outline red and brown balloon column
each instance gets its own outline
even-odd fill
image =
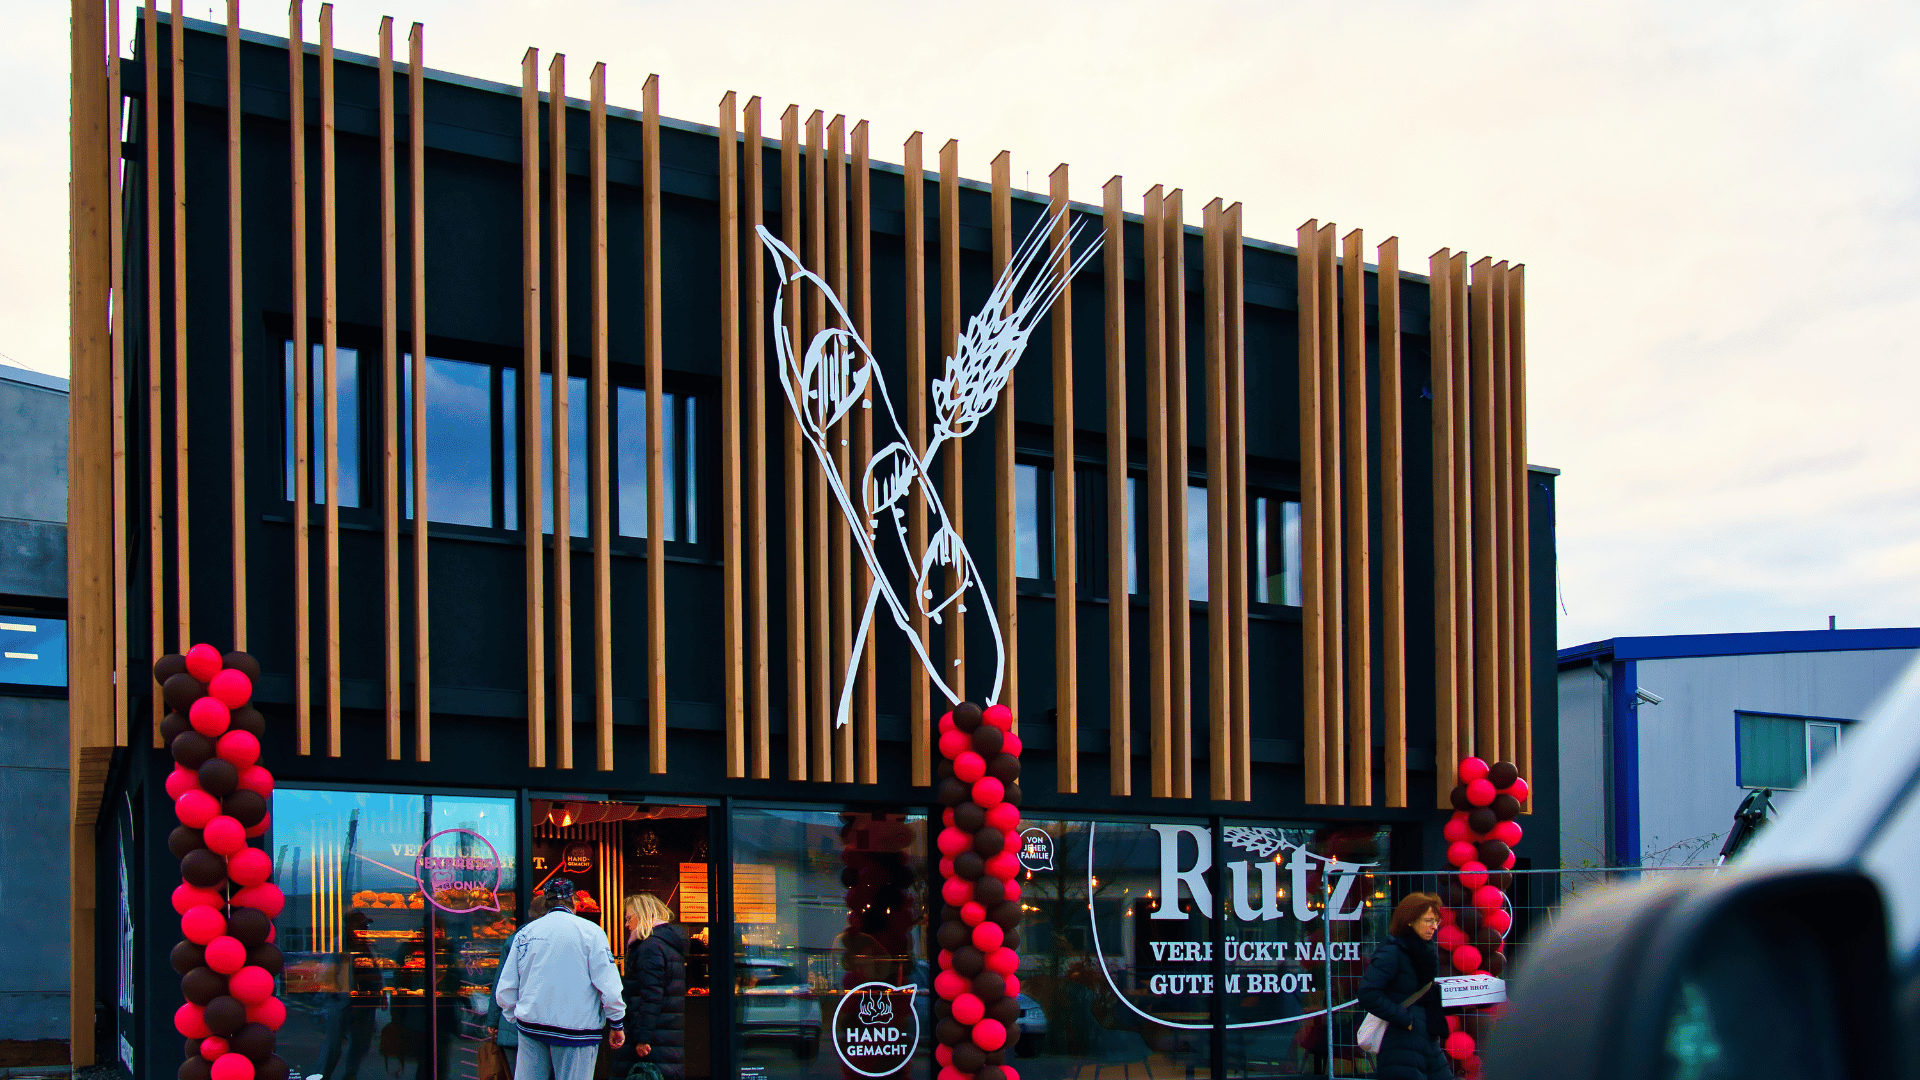
[[[160,729],[176,765],[164,784],[180,822],[169,837],[169,849],[180,861],[182,882],[171,897],[184,937],[171,952],[185,1001],[175,1013],[175,1027],[186,1039],[186,1059],[178,1071],[179,1080],[287,1080],[290,1066],[275,1054],[275,1033],[285,1020],[287,1008],[274,994],[283,963],[272,921],[284,907],[284,896],[272,881],[273,864],[266,851],[249,843],[267,832],[273,777],[259,762],[265,720],[249,703],[260,672],[257,660],[242,651],[223,654],[209,644],[196,644],[186,654],[161,657],[152,671],[169,710]]]
[[[1455,811],[1442,832],[1449,845],[1447,858],[1456,871],[1442,892],[1450,906],[1442,911],[1443,923],[1435,939],[1457,973],[1503,975],[1507,962],[1505,944],[1514,922],[1509,896],[1516,857],[1513,850],[1524,834],[1517,820],[1530,789],[1512,762],[1490,764],[1474,756],[1461,761],[1451,798]],[[1481,1016],[1448,1017],[1453,1029],[1446,1038],[1445,1049],[1470,1078],[1479,1074],[1476,1034],[1481,1030]]]
[[[939,972],[934,979],[935,1056],[942,1068],[938,1080],[1019,1080],[1017,1071],[1005,1062],[1018,1035],[1020,883],[1018,853],[1020,842],[1020,738],[1012,731],[1013,713],[1005,706],[962,703],[939,720],[940,774],[937,797],[946,808],[937,841],[944,907],[937,933]]]

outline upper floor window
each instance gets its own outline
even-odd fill
[[[338,505],[357,508],[360,504],[360,375],[358,350],[337,346],[335,367],[338,479]],[[319,505],[327,501],[325,422],[326,417],[324,348],[315,344],[308,367],[308,473],[311,501]],[[292,341],[284,342],[284,498],[291,502],[295,496],[296,415],[293,389],[296,384]]]
[[[0,613],[0,684],[63,687],[67,685],[67,627],[65,619]]]
[[[1255,603],[1301,607],[1301,506],[1299,502],[1260,494],[1252,500],[1253,559],[1251,568]]]
[[[1736,712],[1737,782],[1743,788],[1788,790],[1803,787],[1809,774],[1840,747],[1846,722],[1840,720],[1742,712]]]

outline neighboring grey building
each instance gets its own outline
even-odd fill
[[[66,535],[68,396],[66,380],[0,364],[0,805],[8,808],[8,827],[0,831],[0,905],[13,912],[53,912],[65,907],[69,864],[69,790],[66,682]],[[33,933],[12,934],[0,955],[0,1040],[66,1040],[69,1036],[69,942],[67,919],[37,919]]]
[[[1898,628],[1616,638],[1559,650],[1561,824],[1563,858],[1569,865],[1668,865],[1713,863],[1741,801],[1753,790],[1771,788],[1776,809],[1790,803],[1810,772],[1846,739],[1849,726],[1869,716],[1875,703],[1920,656],[1920,629]]]

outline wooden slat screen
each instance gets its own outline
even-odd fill
[[[1235,749],[1233,800],[1247,802],[1252,801],[1250,667],[1250,568],[1248,554],[1249,529],[1247,507],[1244,244],[1241,203],[1235,202],[1223,212],[1225,254],[1223,268],[1226,299],[1225,321],[1227,378],[1228,444],[1227,476],[1231,502],[1229,512],[1232,607],[1228,624],[1232,645],[1232,742]]]
[[[921,132],[915,131],[903,144],[903,242],[905,269],[905,368],[907,385],[916,389],[906,395],[907,434],[916,459],[924,462],[928,437],[927,396],[918,389],[927,385],[926,248],[925,178]],[[932,696],[930,680],[916,665],[907,673],[910,729],[913,733],[912,760],[913,782],[921,787],[932,783]],[[913,550],[924,550],[928,533],[927,503],[924,485],[916,484],[908,497],[908,543]],[[930,647],[930,622],[919,602],[910,611],[912,630],[923,650]]]
[[[1321,408],[1320,318],[1317,221],[1310,219],[1299,227],[1297,237],[1297,352],[1301,505],[1301,555],[1303,688],[1303,760],[1305,803],[1328,803],[1327,760],[1328,715],[1326,689],[1329,674],[1325,646],[1327,621],[1326,569],[1320,522],[1326,511],[1327,501],[1321,461],[1321,428],[1326,421]]]
[[[529,48],[522,58],[521,108],[523,361],[520,370],[521,471],[522,479],[519,515],[524,541],[527,664],[526,676],[529,767],[546,766],[543,528],[543,477],[539,359],[542,350],[541,309],[540,130],[537,49]]]
[[[410,168],[410,248],[411,318],[412,430],[416,435],[410,440],[415,516],[413,527],[413,574],[415,761],[431,761],[431,685],[427,514],[428,502],[426,447],[426,272],[424,150],[424,28],[415,22],[409,34]]]
[[[1499,637],[1502,631],[1497,612],[1497,549],[1493,541],[1497,516],[1495,409],[1492,326],[1492,259],[1485,257],[1474,263],[1468,293],[1470,305],[1470,477],[1471,491],[1473,642],[1476,693],[1474,701],[1475,753],[1492,762],[1501,754]]]
[[[611,414],[608,254],[609,237],[607,196],[605,63],[596,63],[590,74],[589,165],[590,368],[589,372],[590,542],[592,547],[593,663],[593,697],[597,770],[610,771],[614,768],[612,660],[611,559],[612,548],[610,440]],[[723,186],[723,196],[731,190]]]
[[[1340,562],[1343,549],[1343,511],[1340,382],[1338,267],[1334,224],[1323,224],[1315,238],[1318,312],[1316,322],[1320,338],[1318,347],[1320,410],[1320,482],[1323,486],[1320,540],[1323,557],[1329,562],[1324,585],[1327,616],[1324,628],[1326,739],[1327,803],[1346,803],[1346,742],[1344,736],[1346,701],[1344,681],[1346,608]]]
[[[187,273],[186,250],[187,218],[184,24],[182,0],[174,0],[169,24],[171,67],[171,122],[169,128],[171,151],[170,220],[172,228],[170,289],[172,322],[173,424],[173,490],[171,503],[174,547],[173,572],[175,587],[175,649],[183,653],[192,645],[191,616],[189,464],[190,409],[187,388]],[[329,55],[330,5],[322,5],[323,97],[330,92],[324,56]],[[330,207],[332,187],[324,189]]]
[[[342,741],[339,519],[339,480],[338,237],[335,84],[331,4],[321,4],[319,26],[319,65],[321,108],[321,242],[323,429],[325,501],[323,523],[324,532],[325,648],[326,752],[331,758],[342,755]],[[183,605],[181,642],[184,649],[187,639]]]
[[[797,421],[790,409],[783,409],[784,473],[786,612],[788,779],[807,780],[809,763],[807,623],[805,483],[803,449]],[[801,188],[798,106],[790,105],[782,114],[781,153],[782,239],[796,255],[804,250],[801,232]],[[801,305],[789,302],[784,309],[789,340],[800,342]]]
[[[959,176],[957,140],[950,139],[940,150],[939,207],[940,356],[943,366],[956,356],[961,323]],[[962,447],[957,444],[946,449],[944,481],[940,492],[948,526],[961,536],[965,535],[964,475]],[[965,700],[966,660],[965,619],[955,610],[943,625],[947,681],[955,693]],[[957,563],[948,578],[948,593],[957,592],[965,571]]]
[[[1229,552],[1230,470],[1228,463],[1226,297],[1223,208],[1217,197],[1203,207],[1203,268],[1204,386],[1206,417],[1206,472],[1210,481],[1207,492],[1208,791],[1213,800],[1231,800],[1236,769],[1232,731],[1232,629],[1234,608],[1230,580],[1233,568]]]
[[[1020,711],[1018,701],[1018,585],[1014,529],[1006,526],[1015,520],[1015,381],[1010,377],[994,410],[993,440],[994,464],[996,583],[993,602],[1002,638],[1004,654],[1000,702],[1013,709],[1016,733]],[[1002,150],[990,163],[991,187],[990,253],[993,278],[997,281],[1008,266],[1012,250],[1011,164],[1009,151]]]
[[[1405,505],[1402,364],[1398,239],[1392,236],[1379,245],[1377,281],[1380,462],[1382,649],[1385,805],[1400,808],[1408,805],[1406,748],[1407,744],[1405,573],[1403,525]]]
[[[804,548],[808,602],[807,635],[801,649],[809,657],[807,710],[812,780],[823,782],[833,781],[836,750],[831,714],[834,684],[839,674],[832,664],[829,528],[826,485],[820,469],[806,465],[807,450],[800,451],[805,497],[806,542]],[[824,116],[817,108],[806,120],[804,195],[806,210],[798,227],[807,247],[794,249],[816,274],[826,272],[825,166],[823,158]],[[795,338],[794,347],[801,350],[825,325],[826,304],[819,289],[805,290],[803,333]]]
[[[849,690],[846,684],[852,656],[852,535],[835,501],[824,485],[820,489],[820,526],[828,538],[825,584],[831,595],[831,621],[830,684],[834,690],[827,712],[833,739],[835,780],[846,783],[854,779],[855,733],[852,723],[840,724],[838,703]],[[826,257],[823,274],[844,304],[848,299],[846,127],[844,115],[836,115],[828,124],[825,151],[825,216],[817,220],[825,234]],[[845,416],[827,432],[836,477],[843,490],[854,490],[849,478],[853,417]],[[844,329],[836,313],[827,317],[821,328]]]
[[[1470,361],[1471,345],[1466,253],[1453,253],[1447,264],[1448,285],[1446,293],[1450,307],[1453,406],[1451,419],[1454,503],[1451,524],[1453,535],[1453,635],[1458,753],[1463,757],[1475,752],[1475,685],[1477,673],[1474,661],[1474,566],[1472,542],[1472,490]]]
[[[293,465],[295,677],[294,714],[298,752],[303,756],[311,753],[310,496],[309,482],[310,430],[305,163],[306,129],[302,0],[293,0],[289,10],[289,74],[291,178],[291,342],[294,442]],[[154,655],[162,653],[158,624],[163,586],[159,565],[158,509],[160,500],[158,422],[152,424],[153,495],[155,520],[153,590],[155,609]],[[148,77],[150,131],[157,116],[156,68],[149,64]],[[157,279],[157,234],[150,225],[150,281]],[[156,291],[151,313],[153,356],[158,357],[158,308]],[[149,177],[157,170],[157,150],[154,141],[148,140]],[[149,183],[149,221],[158,215],[154,184]],[[159,417],[158,382],[151,387],[153,417]],[[154,39],[151,3],[148,10],[148,42]],[[161,719],[156,695],[156,724]],[[161,745],[156,725],[156,747]]]
[[[1166,799],[1175,795],[1174,763],[1175,741],[1171,680],[1171,627],[1173,607],[1168,551],[1172,534],[1168,517],[1170,480],[1167,447],[1168,420],[1165,297],[1165,197],[1161,185],[1156,185],[1143,196],[1142,247],[1146,329],[1144,367],[1147,431],[1147,484],[1142,503],[1146,505],[1147,539],[1138,559],[1148,594],[1151,795]]]
[[[550,443],[552,450],[552,579],[553,691],[557,768],[573,768],[571,530],[571,469],[568,289],[565,54],[554,54],[548,65],[548,270],[550,398]]]
[[[399,525],[400,519],[398,404],[399,400],[397,240],[395,177],[395,122],[393,88],[392,17],[383,17],[379,25],[378,100],[381,246],[381,429],[383,608],[383,702],[386,757],[390,760],[401,760],[400,595]]]
[[[749,561],[746,616],[751,635],[751,696],[748,715],[748,771],[755,780],[771,777],[770,720],[771,707],[769,638],[770,606],[767,573],[767,542],[774,525],[767,512],[766,346],[767,342],[765,260],[761,257],[757,229],[764,224],[764,152],[760,98],[751,97],[743,110],[744,203],[748,214],[742,239],[745,250],[746,386],[746,468],[753,481],[748,487]]]
[[[1429,377],[1432,394],[1431,432],[1433,524],[1433,566],[1436,764],[1441,770],[1464,757],[1465,742],[1461,739],[1458,693],[1460,655],[1455,638],[1455,537],[1452,525],[1459,501],[1455,485],[1453,414],[1456,391],[1452,376],[1453,307],[1450,289],[1450,252],[1444,247],[1429,257]],[[1436,784],[1437,806],[1443,809],[1450,807],[1450,784]]]
[[[1510,753],[1522,776],[1532,779],[1533,664],[1530,503],[1531,481],[1528,468],[1526,439],[1527,423],[1525,344],[1524,264],[1515,264],[1508,273],[1507,296],[1510,386],[1509,424],[1514,491],[1512,546],[1514,557],[1514,627],[1511,637],[1518,651],[1513,678],[1516,694],[1516,742]],[[1522,810],[1531,814],[1533,803],[1531,790]]]
[[[868,121],[860,120],[853,129],[851,156],[851,244],[848,258],[852,282],[850,312],[861,340],[872,346],[871,166]],[[878,613],[862,647],[852,716],[857,734],[858,782],[869,784],[878,782],[877,647],[875,636],[881,625]],[[867,386],[853,426],[853,461],[855,470],[849,486],[850,495],[859,491],[858,471],[873,453],[873,387]],[[853,593],[856,611],[862,609],[875,580],[864,559],[857,559],[854,566]],[[915,715],[918,725],[928,722],[925,716]]]
[[[1131,796],[1131,667],[1130,644],[1131,598],[1127,564],[1136,543],[1127,501],[1129,464],[1127,414],[1124,265],[1125,231],[1122,178],[1116,175],[1103,186],[1103,320],[1105,344],[1105,392],[1108,597],[1109,792],[1118,796]]]
[[[1182,190],[1174,188],[1164,198],[1162,226],[1166,230],[1162,254],[1165,382],[1166,514],[1170,721],[1172,728],[1172,796],[1178,798],[1191,798],[1193,769],[1191,680],[1192,666],[1192,618],[1189,563],[1187,378],[1186,339],[1185,235]]]
[[[662,290],[659,76],[651,73],[642,86],[642,281],[644,378],[647,398],[647,558],[648,772],[659,775],[667,773],[667,663],[664,528],[665,492],[663,458],[663,384],[664,380]]]
[[[228,0],[225,39],[227,164],[229,403],[229,529],[232,612],[232,649],[245,651],[248,641],[245,452],[243,233],[243,195],[241,153],[240,31],[238,24],[238,0]],[[109,56],[113,133],[118,159],[119,113],[118,19],[116,11]],[[112,211],[115,273],[121,265],[118,172],[115,167]],[[116,709],[117,724],[125,724],[124,694],[128,678],[125,662],[116,662],[116,685],[120,702]],[[115,447],[116,477],[119,473],[123,447]],[[116,559],[123,562],[123,544],[116,540]],[[123,315],[117,297],[113,309],[116,321]],[[116,573],[116,598],[125,595],[117,586],[124,573]],[[123,477],[116,480],[116,494],[123,490]],[[117,349],[122,335],[117,329],[114,336]],[[116,358],[116,381],[122,365]],[[116,409],[122,397],[116,392]],[[116,637],[124,645],[124,633]]]
[[[740,247],[738,169],[740,148],[736,128],[737,110],[735,93],[729,90],[719,103],[718,184],[720,239],[721,512],[722,524],[724,726],[726,746],[726,775],[736,779],[747,775],[746,715],[746,679],[742,617],[742,485],[740,450]],[[600,115],[595,116],[596,141],[602,139]],[[595,483],[596,496],[603,485]]]
[[[103,302],[112,305],[107,352],[111,464],[110,468],[111,558],[111,622],[105,627],[112,640],[112,729],[114,746],[129,746],[130,703],[129,545],[126,458],[129,446],[126,378],[129,354],[126,340],[129,293],[123,199],[121,46],[119,0],[110,0],[104,7],[108,45],[105,55],[105,101],[94,121],[102,126],[97,133],[84,124],[74,124],[73,139],[88,136],[93,153],[103,155],[105,207],[108,228],[105,277],[95,282]],[[234,45],[237,41],[237,23],[229,0],[229,86],[237,87]],[[75,188],[86,181],[85,151],[76,146]],[[244,583],[236,584],[236,609],[244,613]],[[92,83],[82,67],[73,76],[79,89]],[[104,615],[83,605],[81,609],[90,623]],[[97,623],[79,630],[88,641],[94,640]],[[84,487],[70,485],[71,499],[82,501]],[[83,305],[76,302],[69,318],[83,319]],[[230,182],[238,160],[230,142]],[[76,34],[76,62],[87,41]],[[229,91],[229,114],[237,116],[234,92]],[[85,348],[89,341],[83,333],[70,347]],[[234,402],[240,401],[238,383],[229,383]],[[93,391],[82,379],[77,390],[84,395]],[[238,304],[230,276],[230,303]],[[240,511],[235,510],[235,522],[245,521]],[[84,107],[76,93],[75,108]],[[84,558],[69,564],[85,566]]]
[[[1072,341],[1072,289],[1063,292],[1051,313],[1053,456],[1053,529],[1055,616],[1055,729],[1056,789],[1062,793],[1078,792],[1078,654],[1077,615],[1078,597],[1074,391]],[[1054,265],[1064,270],[1073,264],[1069,238],[1070,214],[1062,213],[1052,230],[1050,240]],[[1063,162],[1049,176],[1051,205],[1064,209],[1069,205],[1069,168]]]
[[[1341,323],[1343,354],[1341,399],[1344,442],[1342,447],[1345,604],[1346,608],[1347,788],[1349,805],[1372,806],[1372,686],[1371,561],[1369,518],[1368,374],[1363,233],[1357,228],[1345,236],[1342,257]]]

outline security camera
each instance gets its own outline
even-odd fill
[[[1660,705],[1663,701],[1662,697],[1644,688],[1636,688],[1636,695],[1637,703],[1642,703],[1656,705]]]

